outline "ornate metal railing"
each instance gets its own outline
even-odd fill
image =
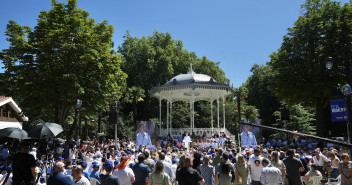
[[[207,132],[209,131],[212,135],[216,133],[225,133],[228,138],[229,136],[232,141],[236,141],[238,140],[235,135],[231,134],[227,129],[221,128],[220,129],[216,128],[195,128],[194,127],[193,132],[197,133],[197,131],[202,133]],[[170,129],[170,135],[177,135],[175,134],[180,133],[182,134],[185,132],[191,133],[192,132],[192,128],[174,128]],[[168,130],[166,129],[161,129],[159,136],[162,137],[166,137],[168,133]]]

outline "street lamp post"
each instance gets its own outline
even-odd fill
[[[351,132],[350,128],[351,122],[351,102],[350,93],[342,92],[345,95],[346,105],[346,118],[347,128],[348,142],[351,142],[350,139]],[[343,91],[343,88],[348,86],[349,88],[350,80],[350,70],[351,72],[350,66],[350,62],[348,54],[348,48],[346,44],[344,47],[344,55],[345,59],[344,64],[344,70],[345,80],[347,84],[341,88],[340,87],[341,91]],[[325,60],[326,69],[331,70],[333,66],[333,58],[331,57],[327,57]]]

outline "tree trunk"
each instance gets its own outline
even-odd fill
[[[79,117],[78,124],[78,136],[81,140],[82,136],[82,117]]]
[[[102,111],[103,110],[99,109],[98,123],[98,133],[101,133],[101,123],[102,115]]]
[[[85,119],[85,139],[88,140],[88,129],[89,131],[88,127],[89,129],[88,120],[86,117]]]
[[[135,97],[133,100],[133,119],[134,127],[136,125],[137,111],[137,101]]]
[[[72,133],[68,133],[68,135],[73,135],[76,139],[77,141],[78,135],[78,131],[77,124],[79,117],[79,112],[76,108],[75,110],[74,118],[74,122],[73,122],[71,130],[74,132]]]
[[[316,132],[317,136],[323,137],[324,135],[325,126],[324,119],[324,106],[323,102],[320,102],[316,104]]]

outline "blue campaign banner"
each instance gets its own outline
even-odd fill
[[[336,100],[331,100],[330,102],[331,112],[331,116],[332,122],[338,122],[347,121],[346,110],[346,104],[345,99],[338,99]]]

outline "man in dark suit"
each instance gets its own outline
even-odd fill
[[[145,185],[146,183],[147,177],[148,179],[148,174],[152,172],[151,171],[148,165],[144,164],[145,156],[144,154],[140,154],[138,157],[138,163],[133,166],[132,169],[135,175],[135,182],[131,185]]]
[[[48,178],[47,185],[73,185],[73,182],[70,177],[63,174],[64,170],[64,163],[60,162],[57,162],[54,166],[54,168],[55,172]]]

